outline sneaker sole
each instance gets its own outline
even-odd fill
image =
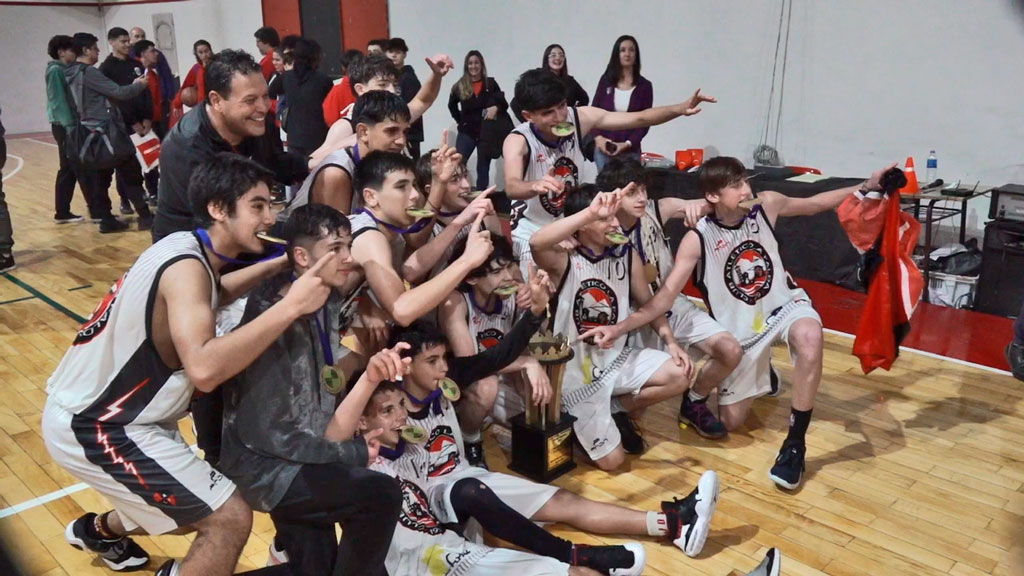
[[[771,479],[775,484],[781,488],[792,491],[798,489],[802,482],[803,471],[802,470],[796,482],[797,483],[791,483],[777,476],[769,470],[769,475]]]
[[[12,266],[4,268],[0,268],[0,273],[6,273],[16,269],[18,265],[12,265]]]
[[[705,432],[691,420],[689,418],[685,417],[680,414],[677,418],[680,429],[685,430],[692,427],[697,434],[703,438],[716,440],[725,438],[728,436],[728,432],[718,435],[710,434]]]
[[[59,225],[63,224],[67,224],[83,222],[85,218],[81,218],[67,219],[54,219],[54,223]]]
[[[78,537],[74,532],[74,525],[77,520],[68,524],[65,531],[65,538],[69,545],[79,550],[97,555],[111,570],[122,572],[134,571],[142,569],[148,562],[149,558],[129,558],[120,563],[113,562],[87,547],[83,540]]]
[[[638,542],[628,542],[622,545],[634,554],[634,564],[628,568],[616,568],[609,571],[610,576],[642,576],[644,570],[646,566],[646,552],[642,544]]]
[[[683,551],[688,557],[695,557],[700,554],[706,541],[717,504],[720,486],[718,476],[714,471],[708,470],[702,474],[698,484],[698,501],[695,507],[697,518],[696,525],[672,542]],[[705,497],[710,494],[710,498]]]
[[[752,571],[744,576],[779,576],[781,572],[782,556],[781,551],[777,548],[770,548],[763,561]]]

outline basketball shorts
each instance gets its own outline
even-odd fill
[[[683,348],[688,350],[691,356],[698,358],[702,356],[701,352],[694,347],[698,343],[727,330],[705,311],[692,302],[684,295],[678,295],[669,313],[668,320],[673,333],[677,341]],[[631,345],[638,347],[665,349],[664,343],[652,327],[646,326],[631,335]]]
[[[506,576],[510,574],[537,576],[564,576],[569,574],[570,566],[555,559],[522,551],[502,548],[495,548],[474,563],[466,573],[466,576]]]

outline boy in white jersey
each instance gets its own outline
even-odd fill
[[[184,561],[169,560],[157,574],[231,575],[251,529],[252,514],[232,483],[191,451],[176,430],[194,390],[210,391],[245,368],[295,320],[322,307],[330,291],[318,274],[333,254],[327,254],[296,281],[290,294],[246,326],[216,338],[214,308],[247,292],[258,282],[288,265],[283,257],[221,276],[218,271],[242,252],[259,253],[264,249],[256,235],[274,223],[269,200],[274,175],[250,161],[234,154],[221,154],[195,170],[188,189],[200,227],[196,231],[171,234],[147,249],[115,285],[82,329],[47,384],[48,397],[42,420],[42,435],[52,459],[112,502],[115,510],[99,515],[89,513],[69,524],[65,535],[70,545],[97,553],[114,570],[140,569],[149,556],[125,535],[198,532]]]
[[[624,195],[617,214],[619,224],[642,260],[645,278],[650,284],[652,292],[657,292],[671,271],[673,255],[662,225],[675,218],[683,219],[691,225],[697,222],[707,204],[704,200],[686,200],[668,197],[653,200],[648,198],[645,171],[639,161],[633,158],[612,157],[605,165],[595,182],[600,190],[607,192],[626,187],[629,183],[636,183],[636,187]],[[742,350],[736,338],[705,312],[692,303],[684,294],[679,293],[667,315],[674,335],[679,343],[709,358],[699,372],[691,390],[687,393],[678,415],[679,421],[688,423],[702,436],[708,438],[723,438],[729,432],[706,404],[707,396],[738,364],[742,356]],[[635,333],[638,343],[651,347],[658,347],[661,341],[646,328]]]
[[[565,85],[551,71],[534,68],[522,74],[515,85],[515,99],[522,107],[522,115],[526,121],[515,128],[503,144],[505,192],[514,201],[512,213],[512,232],[516,255],[524,269],[530,259],[530,238],[539,229],[562,215],[565,198],[578,184],[584,161],[581,144],[583,138],[594,129],[616,130],[646,127],[665,123],[680,116],[689,116],[700,112],[700,103],[716,102],[715,98],[702,95],[699,90],[687,101],[675,105],[656,107],[638,112],[610,112],[593,106],[567,108]]]
[[[650,322],[665,342],[667,352],[651,348],[633,348],[622,337],[607,351],[578,337],[594,327],[614,324],[628,315],[630,303],[640,306],[651,298],[651,290],[644,276],[642,263],[634,246],[615,244],[615,234],[621,235],[616,215],[623,194],[629,194],[637,186],[631,183],[624,189],[609,193],[599,193],[594,185],[584,185],[567,196],[565,207],[565,217],[541,228],[530,240],[535,262],[557,280],[559,290],[552,332],[568,337],[575,354],[564,373],[562,402],[576,419],[574,426],[580,443],[597,466],[605,470],[614,470],[623,464],[626,453],[639,454],[646,448],[634,421],[646,407],[686,392],[692,370],[691,360],[677,343],[667,320],[663,315]],[[559,243],[573,237],[580,245],[568,254],[558,248]]]
[[[822,323],[805,292],[797,287],[784,268],[773,229],[777,217],[807,216],[834,209],[848,196],[858,190],[857,186],[826,192],[807,198],[793,198],[771,191],[760,192],[753,207],[743,204],[754,198],[742,163],[733,157],[717,157],[703,163],[697,182],[707,201],[710,214],[702,218],[695,229],[685,235],[676,254],[673,269],[654,299],[621,323],[597,329],[588,334],[603,345],[665,313],[696,268],[695,281],[715,318],[734,334],[744,348],[744,356],[737,368],[719,386],[719,416],[729,430],[743,426],[754,398],[766,394],[770,388],[769,361],[773,342],[787,342],[794,362],[793,395],[788,435],[769,474],[774,482],[782,488],[793,490],[801,484],[806,451],[805,438],[822,372]],[[859,187],[863,190],[878,190],[882,169]]]
[[[370,54],[353,62],[347,71],[353,93],[357,99],[367,92],[375,90],[383,90],[397,94],[400,72],[394,65],[392,61],[382,54]],[[441,80],[454,66],[450,57],[444,54],[438,54],[431,58],[424,58],[431,72],[413,99],[408,102],[411,124],[421,117],[436,99],[440,90]],[[357,127],[350,121],[351,115],[345,115],[342,120],[334,123],[329,130],[324,142],[310,157],[309,164],[311,170],[331,153],[354,145],[353,135]]]

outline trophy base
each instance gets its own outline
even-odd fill
[[[526,424],[525,414],[521,413],[511,419],[512,431],[512,457],[508,468],[539,483],[548,483],[576,467],[573,452],[573,424],[576,418],[566,413],[561,413],[561,419],[556,423],[551,423],[544,429]]]

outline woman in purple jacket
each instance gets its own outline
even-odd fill
[[[610,111],[631,112],[646,110],[653,106],[653,87],[650,81],[640,75],[641,65],[639,48],[635,37],[624,35],[616,39],[607,68],[600,80],[591,105]],[[621,155],[639,156],[641,152],[641,141],[648,131],[648,127],[629,130],[609,131],[595,130],[595,161],[600,171],[609,157]]]

